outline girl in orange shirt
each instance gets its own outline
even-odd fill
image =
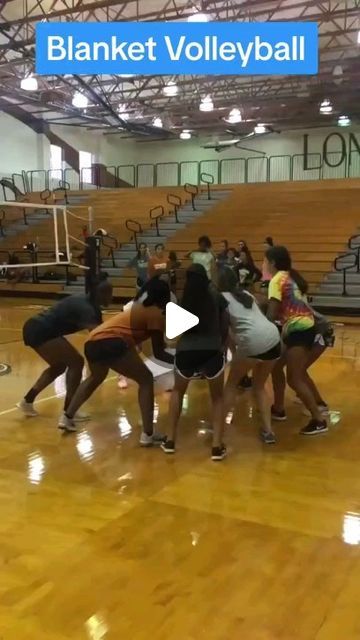
[[[143,432],[140,439],[141,446],[150,446],[157,441],[153,431],[154,394],[153,377],[136,350],[136,346],[150,338],[152,342],[153,353],[156,358],[172,365],[174,358],[165,351],[164,339],[165,323],[165,308],[170,299],[170,290],[167,283],[157,277],[148,281],[142,289],[139,297],[130,308],[112,317],[92,331],[88,340],[85,345],[85,353],[90,369],[90,375],[79,387],[72,400],[65,414],[66,420],[63,424],[62,428],[67,431],[76,431],[74,417],[79,408],[95,391],[106,378],[110,369],[121,375],[131,379],[138,383],[139,387],[138,396],[143,425]]]

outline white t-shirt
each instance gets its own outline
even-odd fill
[[[202,265],[205,269],[209,280],[211,280],[211,266],[214,260],[214,256],[211,252],[193,251],[190,256],[192,260],[193,264],[198,264]]]
[[[250,293],[246,293],[253,298],[253,304],[251,308],[247,308],[243,305],[231,294],[227,292],[222,294],[228,303],[228,309],[230,320],[231,332],[237,347],[237,354],[241,357],[254,357],[265,353],[275,347],[280,341],[279,333],[275,325],[267,319],[261,311],[255,299]]]

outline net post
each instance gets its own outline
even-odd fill
[[[100,238],[98,237],[91,236],[86,239],[85,260],[85,264],[88,268],[85,275],[85,291],[88,295],[91,291],[95,281],[99,275],[100,271]]]
[[[55,250],[56,262],[58,263],[60,262],[59,249],[58,225],[57,214],[57,207],[54,205],[52,208],[53,214],[54,232],[55,246]]]
[[[88,230],[90,235],[92,235],[93,231],[94,213],[94,209],[91,205],[88,209],[89,217]]]

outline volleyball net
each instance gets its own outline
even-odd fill
[[[0,210],[4,215],[2,222],[2,236],[7,244],[0,244],[0,266],[3,270],[10,269],[39,268],[72,267],[86,271],[90,268],[78,258],[85,255],[88,245],[86,241],[87,235],[92,233],[94,221],[93,207],[89,207],[87,217],[80,216],[73,212],[66,205],[0,201]],[[22,227],[15,236],[12,229],[20,221],[16,219],[17,211],[22,210]],[[79,256],[73,255],[77,248]],[[80,235],[75,235],[74,226],[78,227],[75,232]]]

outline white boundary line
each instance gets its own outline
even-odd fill
[[[54,395],[41,399],[35,402],[38,404],[46,402],[55,399],[60,399],[65,396],[59,396],[59,394]],[[9,409],[0,412],[0,417],[16,411],[20,412],[20,410],[16,406]],[[109,376],[104,382],[104,383],[118,378],[118,376]]]

